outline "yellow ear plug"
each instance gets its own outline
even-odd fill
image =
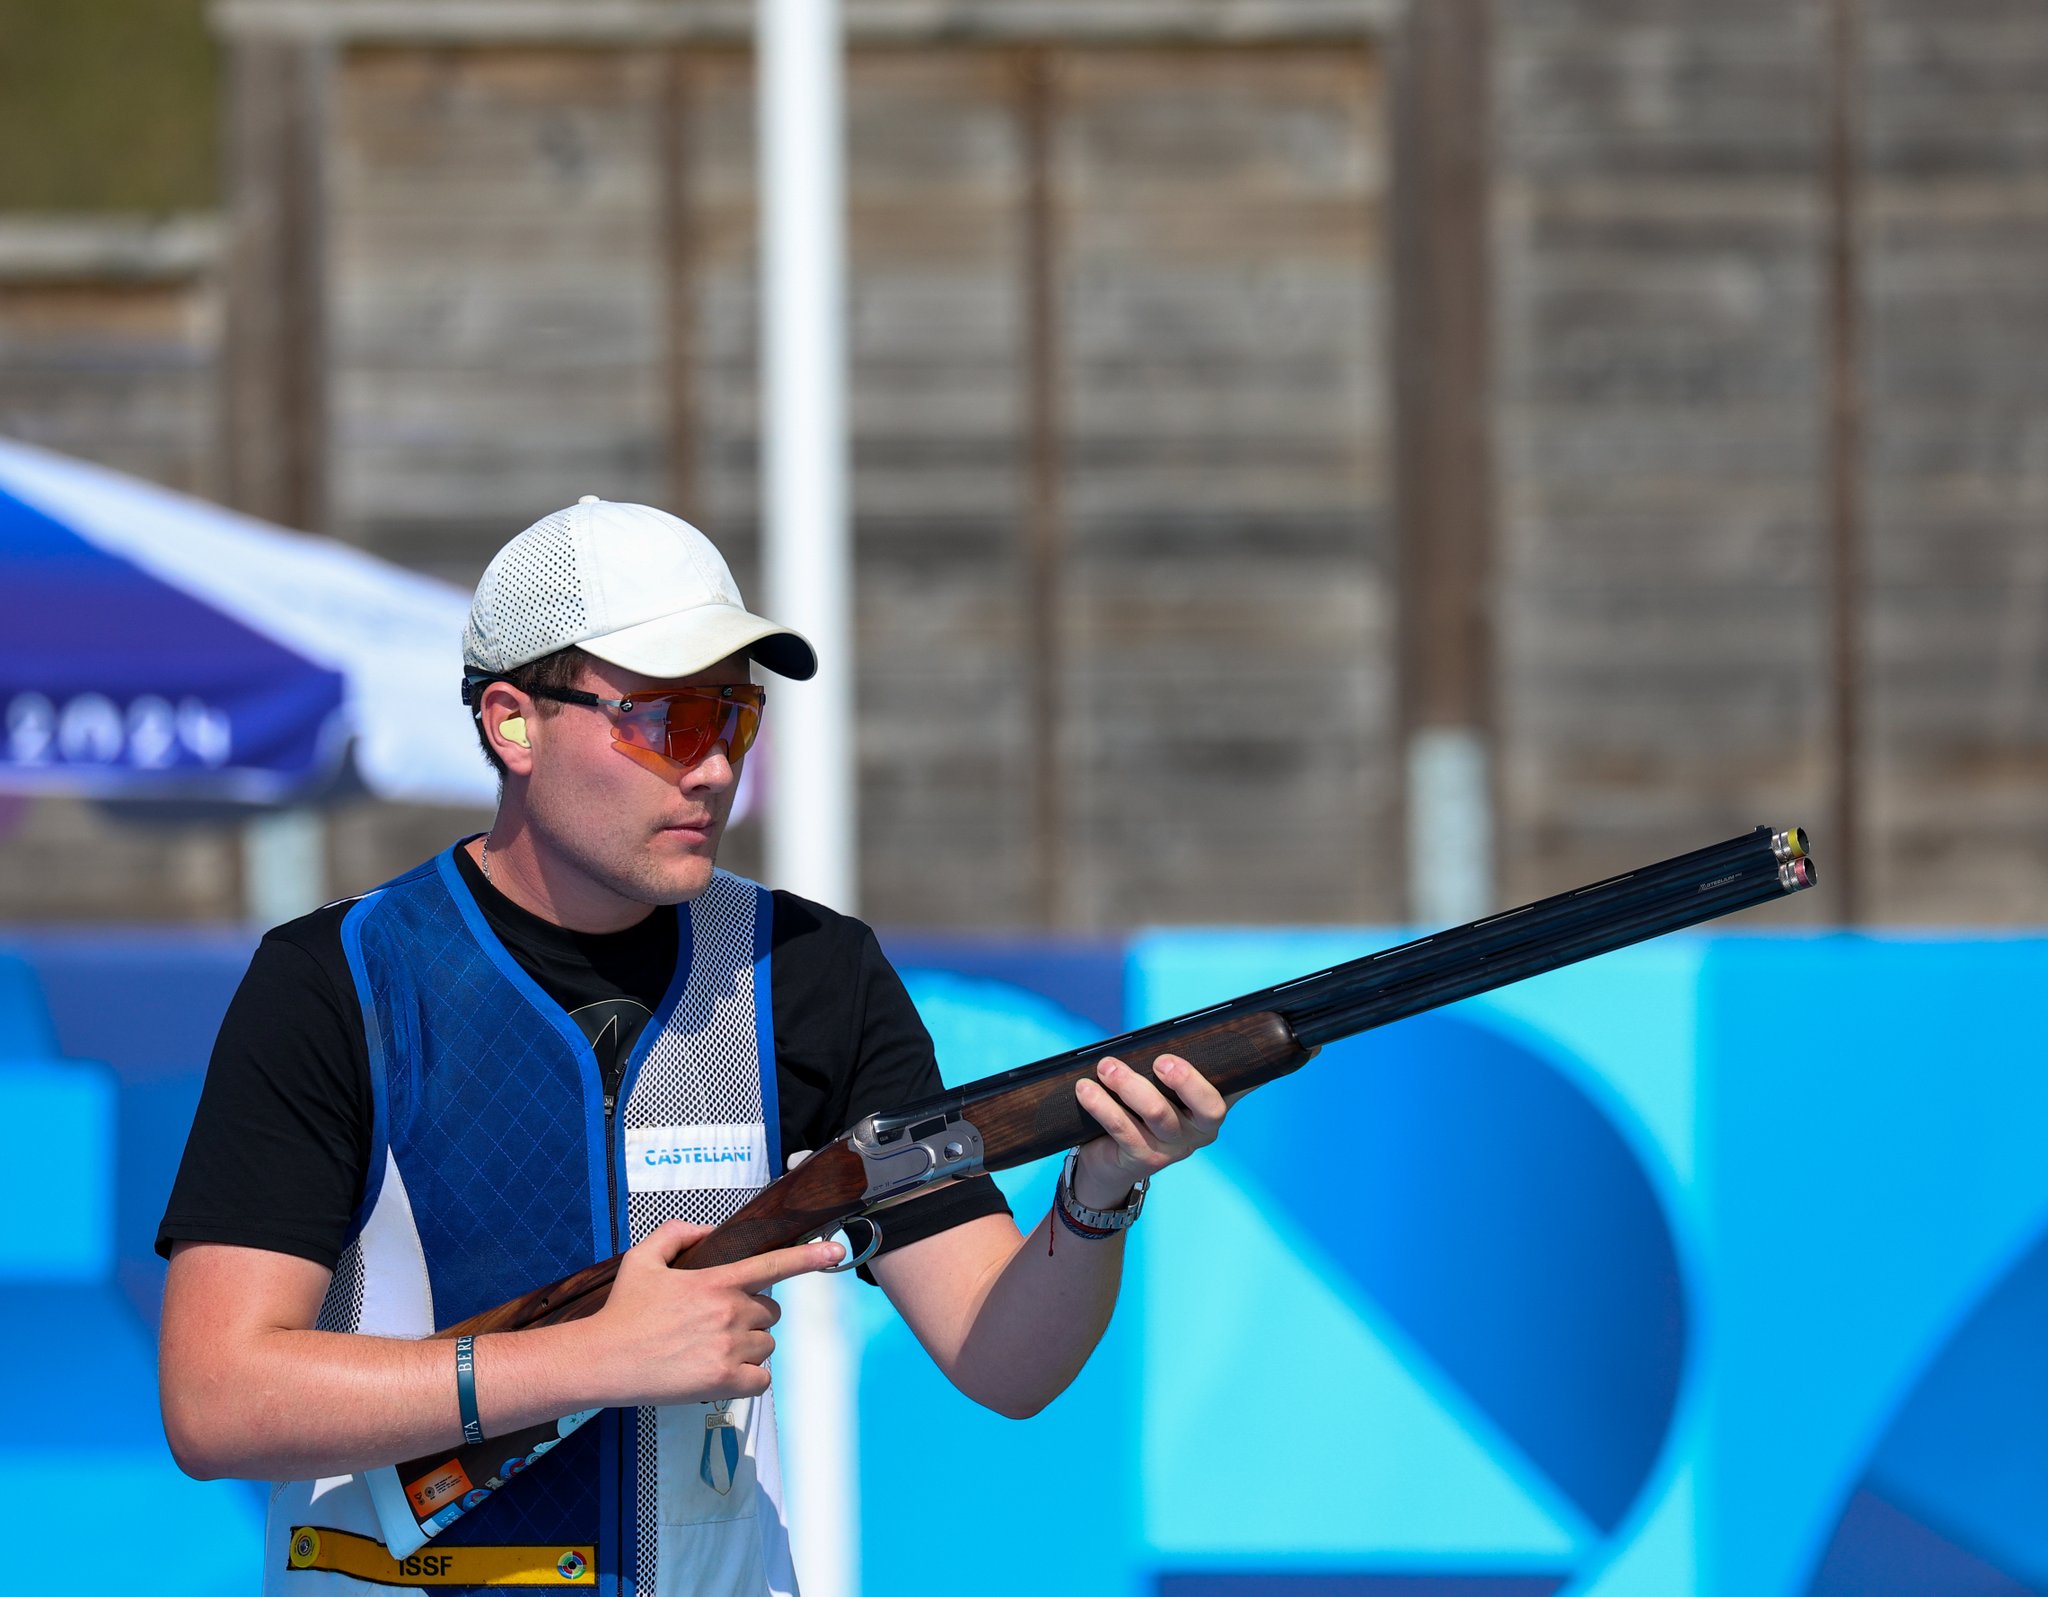
[[[507,717],[500,725],[500,733],[506,740],[523,748],[530,746],[523,717]]]

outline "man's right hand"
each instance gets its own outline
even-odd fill
[[[660,1226],[623,1255],[604,1307],[582,1324],[591,1332],[586,1373],[604,1406],[700,1402],[761,1395],[771,1383],[766,1364],[775,1347],[770,1331],[782,1312],[767,1292],[776,1283],[838,1263],[845,1250],[837,1243],[816,1241],[705,1269],[673,1268],[670,1261],[712,1229],[676,1219]]]

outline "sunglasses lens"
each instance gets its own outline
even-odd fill
[[[759,688],[687,690],[636,698],[633,709],[614,717],[615,733],[620,742],[652,751],[682,765],[695,765],[708,756],[715,745],[724,743],[729,759],[737,763],[750,748],[758,730],[764,696]]]
[[[749,750],[757,734],[760,722],[760,706],[736,703],[733,707],[731,723],[724,735],[731,758],[737,760]]]
[[[687,765],[698,763],[709,755],[715,744],[724,743],[729,761],[738,762],[750,747],[759,723],[759,712],[754,706],[734,701],[677,700],[670,704],[667,721],[665,753],[671,759]]]

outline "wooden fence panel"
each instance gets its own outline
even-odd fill
[[[1533,0],[1502,6],[1497,22],[1496,402],[1498,409],[1501,899],[1519,902],[1762,822],[1820,827],[1827,788],[1827,592],[1820,482],[1824,463],[1817,38],[1793,8],[1742,3],[1707,20],[1648,0]]]
[[[1872,918],[1913,923],[1993,920],[2039,923],[2048,904],[2048,205],[2048,130],[2038,114],[2048,92],[2048,33],[2038,9],[1986,0],[1876,0],[1866,22],[1868,422],[1864,488],[1869,507],[1868,706]]]
[[[1397,798],[1384,314],[1387,270],[1380,227],[1387,175],[1384,88],[1376,56],[1363,49],[1237,53],[1145,51],[1062,54],[1056,86],[1055,193],[1059,213],[1064,495],[1069,519],[1060,663],[1074,865],[1067,884],[1072,921],[1086,928],[1163,921],[1372,919],[1398,915],[1401,869],[1392,836]]]

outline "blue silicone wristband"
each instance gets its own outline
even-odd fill
[[[481,1444],[485,1439],[480,1417],[475,1389],[473,1337],[465,1335],[456,1339],[455,1348],[458,1404],[465,1442],[470,1445]]]

